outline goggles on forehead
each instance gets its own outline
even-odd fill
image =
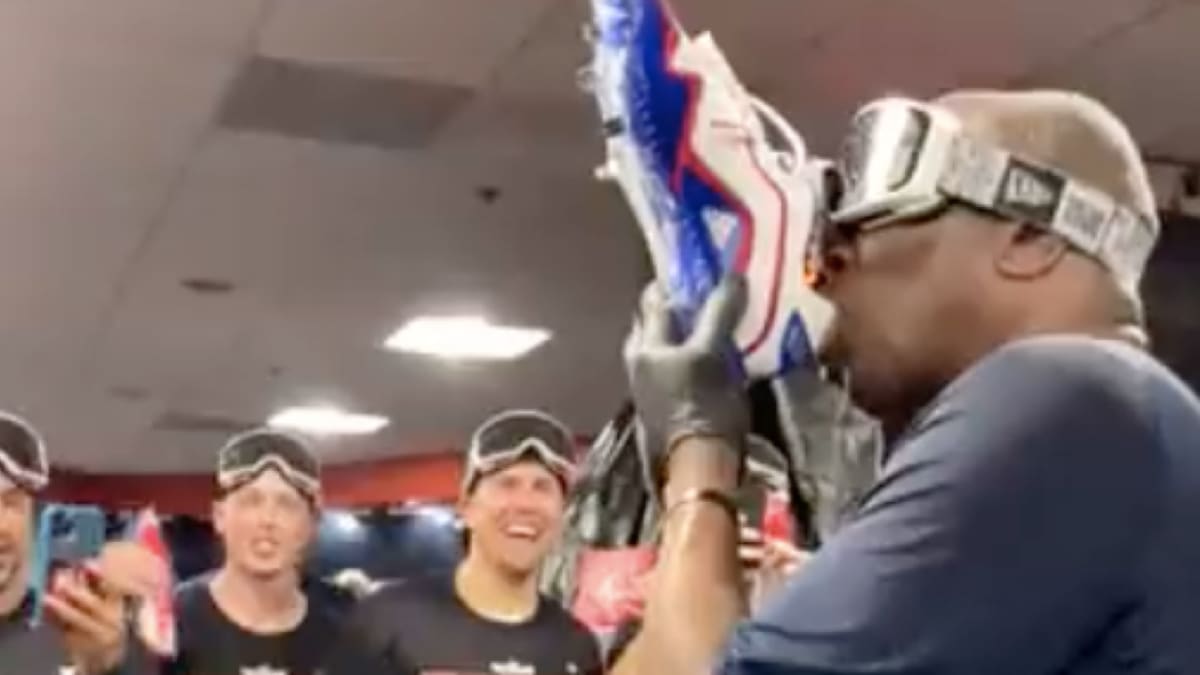
[[[496,416],[486,421],[474,435],[468,453],[469,480],[501,468],[531,454],[568,483],[574,477],[576,441],[564,425],[548,415],[535,411],[510,411]]]
[[[219,452],[217,479],[219,487],[225,491],[234,490],[252,480],[266,470],[272,469],[301,492],[310,497],[317,495],[320,490],[320,471],[319,462],[305,443],[292,435],[271,429],[257,429],[232,437]]]
[[[953,199],[1007,218],[1025,222],[1059,235],[1077,249],[1099,260],[1118,278],[1123,288],[1136,287],[1160,230],[1156,216],[1138,212],[1108,195],[1055,169],[969,137],[955,114],[936,106],[901,98],[886,98],[867,105],[855,115],[836,167],[841,189],[829,205],[829,225],[838,228],[860,226],[873,227],[902,220],[918,219],[933,214]]]
[[[31,425],[22,419],[8,413],[0,412],[0,479],[6,479],[19,488],[31,492],[36,492],[45,487],[49,480],[49,467],[44,442]]]

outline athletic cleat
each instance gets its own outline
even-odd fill
[[[707,295],[727,271],[745,276],[749,289],[747,310],[734,335],[745,373],[752,378],[772,376],[816,360],[812,351],[832,319],[832,307],[807,286],[805,263],[818,207],[823,164],[810,159],[802,139],[776,112],[744,89],[708,33],[692,38],[681,29],[665,0],[591,0],[594,23],[588,32],[594,53],[584,81],[597,100],[606,137],[606,160],[596,175],[617,182],[634,212],[652,257],[657,278],[666,287],[682,329],[688,329]],[[782,138],[782,147],[768,140]]]

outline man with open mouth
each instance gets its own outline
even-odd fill
[[[315,675],[321,672],[339,623],[338,609],[301,590],[300,570],[313,540],[321,509],[319,463],[303,440],[275,429],[258,429],[235,436],[219,452],[213,522],[226,556],[223,565],[214,574],[183,583],[175,594],[180,648],[176,657],[164,666],[169,675],[244,675],[248,673]]]

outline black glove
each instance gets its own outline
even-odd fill
[[[743,381],[730,358],[733,333],[745,309],[746,297],[745,283],[741,278],[732,277],[724,280],[709,296],[698,316],[692,334],[683,340],[676,339],[670,311],[661,289],[654,283],[642,295],[640,316],[626,341],[624,353],[632,393],[640,422],[641,448],[653,488],[660,486],[666,461],[679,442],[689,437],[702,436],[723,440],[722,446],[740,453],[749,428],[749,417]]]

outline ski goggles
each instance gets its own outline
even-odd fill
[[[277,471],[288,483],[310,498],[316,496],[320,490],[320,467],[317,459],[307,444],[295,436],[273,429],[256,429],[234,436],[218,452],[217,484],[224,493],[235,490],[269,469]]]
[[[44,442],[34,428],[26,421],[12,414],[0,412],[0,478],[6,479],[16,486],[28,492],[36,492],[45,487],[49,480],[49,467]]]
[[[464,486],[468,492],[480,477],[493,472],[531,455],[557,475],[566,487],[573,481],[576,465],[575,461],[576,447],[573,435],[561,422],[542,412],[521,410],[501,413],[489,419],[476,431],[469,446]]]
[[[958,202],[1057,234],[1078,250],[1101,262],[1118,280],[1123,289],[1135,290],[1161,228],[1156,216],[1139,212],[1096,188],[1076,180],[1061,171],[967,136],[957,116],[943,108],[903,98],[885,98],[867,105],[855,115],[836,166],[839,188],[828,204],[829,212],[823,235],[842,238],[890,224],[932,217],[951,202]],[[818,258],[828,244],[819,234],[815,245]]]

